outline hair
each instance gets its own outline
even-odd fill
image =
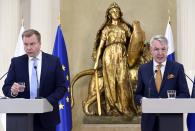
[[[99,29],[97,33],[95,42],[94,46],[94,50],[97,50],[98,47],[100,42],[100,39],[102,31],[106,26],[111,24],[112,20],[111,16],[110,15],[110,10],[113,8],[118,8],[120,13],[120,15],[119,19],[121,23],[125,23],[130,29],[131,33],[133,31],[133,27],[122,18],[123,14],[119,6],[116,2],[113,2],[106,11],[105,20],[105,21],[102,25],[100,29]]]
[[[22,38],[26,37],[30,37],[34,34],[37,38],[38,41],[41,42],[41,37],[40,33],[36,30],[32,29],[27,29],[29,30],[24,31],[22,35]]]
[[[159,41],[162,45],[162,43],[168,45],[168,41],[167,38],[161,35],[156,35],[152,37],[150,41],[150,47],[154,41]]]

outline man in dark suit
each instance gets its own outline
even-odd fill
[[[138,105],[141,105],[141,101],[143,97],[152,98],[167,98],[167,90],[176,90],[176,97],[179,98],[188,98],[190,97],[188,88],[185,76],[184,71],[183,65],[176,62],[172,62],[168,60],[167,59],[168,46],[168,42],[166,38],[164,36],[158,35],[151,38],[150,43],[150,49],[153,59],[153,60],[145,64],[141,65],[138,71],[138,83],[136,92],[135,96],[135,100]],[[158,131],[159,129],[159,119],[158,114],[152,114],[142,113],[141,128],[142,131]]]
[[[60,122],[58,101],[63,97],[66,91],[65,84],[65,80],[63,72],[62,67],[58,58],[54,56],[45,53],[41,51],[41,36],[39,32],[30,28],[23,33],[22,38],[24,43],[24,47],[26,54],[12,59],[8,74],[3,86],[3,92],[5,96],[13,98],[21,98],[34,99],[38,97],[42,98],[46,98],[53,107],[53,111],[48,113],[38,114],[34,115],[34,131],[56,131],[56,125]],[[22,92],[19,82],[25,82],[25,88]],[[36,77],[36,80],[33,79]]]

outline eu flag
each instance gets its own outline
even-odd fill
[[[188,131],[195,131],[195,123],[194,125],[195,121],[195,113],[188,113],[187,119],[187,123]],[[192,91],[191,98],[195,98],[195,77],[194,79]]]
[[[59,102],[60,117],[61,121],[57,126],[56,131],[71,131],[72,127],[72,117],[71,110],[70,93],[70,79],[69,68],[67,52],[63,35],[60,24],[57,29],[57,32],[54,45],[53,51],[53,55],[59,57],[62,65],[63,71],[64,69],[64,74],[66,81],[65,86],[67,87],[67,91],[65,95]]]

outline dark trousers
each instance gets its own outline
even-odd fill
[[[54,128],[49,127],[51,128],[45,128],[37,126],[34,126],[34,131],[56,131],[56,128],[52,127]]]
[[[34,121],[32,122],[34,122],[33,126],[34,130],[32,131],[56,131],[56,126],[54,127],[52,127],[48,125],[48,127],[47,128],[42,126],[42,125],[39,119],[34,119]]]
[[[155,119],[155,121],[154,126],[152,131],[159,131],[159,116],[157,115]]]

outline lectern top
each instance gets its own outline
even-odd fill
[[[31,99],[17,98],[11,99],[7,98],[9,99],[0,99],[0,113],[40,113],[49,112],[53,110],[53,108],[51,104],[45,99]]]

